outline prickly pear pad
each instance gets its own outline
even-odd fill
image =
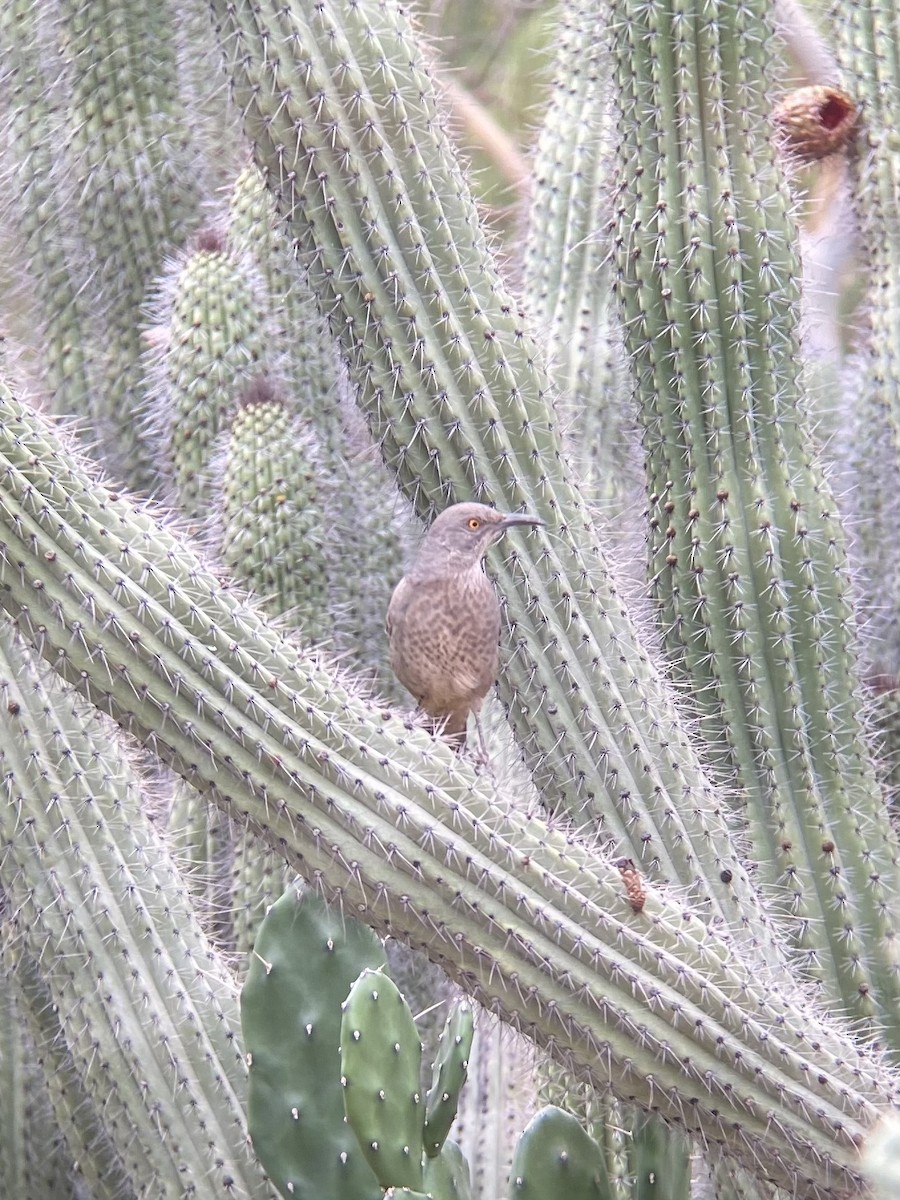
[[[392,980],[381,971],[364,971],[355,982],[344,1005],[341,1029],[341,1072],[347,1118],[369,1163],[383,1187],[421,1190],[423,1182],[424,1099],[420,1090],[422,1049],[415,1023],[406,1001]]]
[[[293,884],[268,911],[256,941],[250,969],[241,996],[242,1030],[250,1075],[248,1120],[253,1147],[273,1183],[286,1198],[339,1197],[343,1200],[381,1200],[382,1192],[344,1118],[339,1050],[341,1005],[355,979],[365,967],[378,967],[384,960],[383,948],[371,931],[310,893],[300,894]]]
[[[474,1012],[471,1004],[463,1002],[454,1007],[448,1017],[440,1037],[437,1055],[434,1062],[432,1081],[426,1100],[425,1150],[429,1158],[438,1155],[456,1116],[460,1091],[466,1080],[474,1032]]]
[[[600,1148],[587,1133],[575,1117],[554,1106],[548,1106],[538,1112],[523,1132],[516,1147],[510,1173],[509,1200],[542,1200],[549,1196],[564,1196],[568,1200],[610,1200],[608,1174]]]

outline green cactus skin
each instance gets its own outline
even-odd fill
[[[269,307],[269,323],[275,332],[284,374],[294,406],[310,421],[329,464],[338,462],[344,450],[342,406],[340,402],[337,348],[320,315],[283,223],[276,210],[273,198],[259,169],[250,163],[236,176],[229,202],[228,243],[235,252],[252,259],[264,280]]]
[[[220,1197],[229,1180],[244,1196],[265,1200],[270,1194],[247,1150],[243,1110],[246,1070],[232,1038],[238,1022],[233,982],[200,930],[179,875],[140,808],[136,788],[119,740],[79,699],[37,663],[7,622],[0,623],[0,737],[7,802],[0,807],[0,879],[11,937],[37,961],[61,1023],[68,1053],[134,1186],[167,1200],[182,1198],[185,1176],[192,1177],[196,1197]]]
[[[160,405],[158,424],[165,427],[166,455],[176,499],[182,512],[198,526],[207,521],[214,496],[212,458],[219,437],[233,417],[244,389],[261,372],[269,342],[264,304],[251,261],[229,254],[223,237],[209,229],[199,235],[197,248],[184,259],[170,286],[164,286],[157,313],[162,330],[161,355],[152,372],[159,377]]]
[[[156,316],[163,331],[160,354],[152,368],[161,409],[157,423],[165,428],[165,453],[175,499],[196,530],[208,525],[217,492],[223,496],[222,535],[226,566],[240,560],[240,579],[251,587],[264,582],[253,574],[254,561],[247,559],[247,539],[235,525],[241,520],[234,507],[246,503],[246,493],[236,497],[234,472],[226,463],[224,488],[218,489],[213,458],[249,387],[264,387],[259,371],[272,357],[264,300],[252,261],[230,252],[222,235],[208,229],[199,235],[197,247],[181,261],[177,274],[163,289]],[[205,902],[221,944],[245,952],[253,929],[242,929],[241,944],[235,946],[226,916],[231,901],[233,856],[229,824],[194,788],[178,787],[170,825],[180,849],[190,854],[189,875],[197,897]],[[238,900],[238,909],[259,913],[259,906],[275,897],[264,893],[251,903],[246,894]],[[284,876],[274,869],[277,896],[283,891]],[[234,868],[239,878],[247,872],[243,863]],[[253,856],[252,844],[241,852]],[[263,539],[250,539],[254,548]]]
[[[96,350],[95,324],[90,318],[75,262],[72,197],[66,192],[55,151],[62,139],[58,75],[42,56],[47,38],[32,0],[12,0],[0,6],[0,43],[6,50],[0,76],[0,108],[6,120],[9,155],[16,168],[4,177],[5,204],[2,209],[2,223],[9,229],[2,248],[11,261],[9,287],[16,304],[4,306],[4,319],[22,342],[27,340],[27,330],[20,326],[11,308],[24,311],[40,331],[41,390],[46,393],[53,412],[93,414],[92,398],[98,389],[91,382],[90,349]],[[19,201],[14,210],[9,201],[14,195]]]
[[[91,262],[87,284],[102,328],[97,332],[104,359],[104,384],[94,398],[94,438],[111,472],[134,488],[156,487],[158,472],[146,420],[142,330],[146,299],[166,253],[197,219],[204,160],[196,139],[199,122],[184,121],[179,10],[191,7],[166,0],[146,6],[138,0],[60,0],[56,19],[57,53],[68,84],[64,169],[73,174],[81,252]],[[153,70],[147,70],[147,48],[152,46]]]
[[[220,485],[220,553],[232,576],[261,599],[267,612],[288,618],[311,642],[327,637],[329,613],[325,537],[326,513],[316,476],[315,445],[269,380],[261,376],[249,382],[243,393],[228,436]],[[232,865],[234,887],[230,898],[236,951],[241,957],[250,952],[265,909],[282,894],[295,873],[250,830],[236,832]]]
[[[42,978],[38,961],[22,946],[7,942],[0,964],[9,971],[9,981],[17,989],[22,1020],[13,1033],[29,1035],[25,1049],[34,1051],[28,1065],[32,1076],[38,1076],[43,1095],[38,1112],[29,1109],[27,1116],[28,1143],[31,1178],[26,1184],[14,1188],[10,1182],[2,1195],[30,1200],[59,1195],[80,1195],[85,1188],[91,1200],[135,1200],[139,1193],[103,1124],[109,1115],[88,1092],[66,1044],[65,1026],[46,981]],[[5,1129],[0,1139],[4,1152],[0,1164],[9,1150]],[[41,1113],[45,1105],[51,1111]]]
[[[423,1190],[435,1200],[472,1200],[469,1166],[465,1159],[459,1146],[453,1140],[445,1140],[438,1155],[426,1157],[424,1168]]]
[[[469,1060],[467,1085],[461,1092],[454,1133],[464,1158],[470,1164],[472,1193],[475,1197],[503,1195],[507,1186],[513,1153],[520,1134],[539,1106],[535,1088],[534,1047],[520,1034],[481,1013],[478,1019]]]
[[[861,349],[862,377],[853,380],[857,393],[855,501],[860,519],[859,539],[873,607],[872,617],[878,640],[879,670],[895,672],[900,668],[900,567],[896,554],[884,555],[894,530],[889,499],[900,476],[900,224],[897,199],[900,192],[899,137],[896,116],[900,102],[900,64],[896,50],[900,21],[896,5],[885,0],[864,0],[859,5],[826,5],[828,37],[843,76],[842,84],[862,108],[863,125],[855,152],[851,156],[851,179],[861,232],[860,247],[863,258],[859,275],[865,289],[858,309],[868,329]],[[889,585],[885,588],[885,571],[892,573]]]
[[[561,457],[537,352],[487,250],[473,201],[442,128],[432,83],[400,6],[380,0],[289,0],[211,0],[230,80],[249,140],[297,240],[310,255],[310,280],[350,365],[376,441],[421,516],[454,499],[488,499],[509,510],[524,507],[548,520],[547,530],[528,534],[537,556],[527,559],[515,534],[497,571],[512,627],[511,653],[501,673],[501,690],[540,790],[550,803],[596,821],[653,877],[697,887],[730,920],[757,928],[757,902],[723,810],[677,715],[675,702],[635,632]]]
[[[878,755],[882,776],[888,789],[888,794],[895,809],[900,797],[900,677],[879,675],[869,681],[872,698],[871,724],[878,738]]]
[[[268,844],[255,833],[248,829],[237,833],[234,848],[233,871],[233,892],[230,913],[233,929],[234,949],[240,963],[245,963],[252,950],[262,921],[267,910],[284,891],[288,876],[293,877],[295,873],[286,865],[283,857],[269,848]]]
[[[41,418],[0,389],[0,600],[55,667],[194,782],[204,782],[228,811],[245,814],[305,872],[380,927],[426,947],[476,996],[601,1088],[613,1077],[617,1094],[726,1146],[734,1157],[806,1197],[841,1196],[858,1182],[857,1144],[897,1086],[893,1074],[794,992],[774,959],[768,968],[664,894],[650,889],[642,913],[632,911],[616,868],[583,844],[522,813],[447,747],[385,715],[268,625],[205,570],[195,555],[152,517],[86,476],[73,452]]]
[[[558,1108],[550,1106],[541,1110],[533,1119],[522,1134],[516,1149],[510,1174],[509,1200],[542,1200],[550,1196],[565,1196],[567,1200],[608,1200],[609,1195],[606,1167],[601,1150],[572,1115]]]
[[[633,1200],[657,1200],[661,1195],[675,1199],[691,1200],[692,1165],[690,1143],[677,1131],[673,1131],[658,1121],[640,1116],[634,1123],[629,1156],[632,1163]]]
[[[632,1181],[628,1152],[634,1123],[632,1113],[615,1099],[611,1099],[606,1107],[605,1127],[603,1133],[603,1143],[607,1165],[610,1200],[633,1200]]]
[[[342,1088],[347,1121],[356,1136],[367,1162],[383,1188],[422,1189],[423,1175],[425,1102],[420,1089],[422,1049],[415,1023],[406,1001],[391,979],[380,970],[364,970],[355,981],[343,1006],[340,1035]]]
[[[428,1157],[435,1157],[440,1151],[456,1116],[460,1093],[466,1080],[468,1065],[474,1034],[474,1012],[470,1004],[464,1002],[456,1005],[448,1017],[439,1039],[437,1056],[434,1060],[432,1082],[426,1098],[424,1141],[425,1151]]]
[[[574,1086],[564,1071],[551,1062],[542,1065],[541,1098],[549,1104],[562,1108],[577,1118],[581,1125],[602,1148],[607,1166],[610,1200],[657,1200],[662,1195],[668,1200],[691,1200],[693,1147],[682,1132],[653,1117],[638,1112],[587,1086]]]
[[[270,909],[260,928],[250,969],[241,994],[242,1033],[250,1072],[249,1123],[253,1146],[271,1179],[285,1198],[339,1197],[343,1200],[380,1200],[381,1192],[344,1117],[340,1058],[341,1004],[362,969],[383,962],[383,947],[369,930],[314,895],[291,886]]]
[[[316,447],[265,376],[252,380],[241,396],[240,406],[231,423],[221,480],[221,555],[231,574],[261,598],[267,611],[277,616],[288,615],[309,641],[323,640],[328,630],[325,535],[327,516],[316,481]]]
[[[0,1195],[15,1196],[26,1194],[26,1143],[27,1137],[26,1090],[36,1082],[27,1078],[29,1051],[34,1048],[26,1034],[20,1003],[13,986],[11,966],[5,954],[0,961],[0,1144],[4,1148],[0,1160]],[[5,940],[3,927],[0,923],[0,939]]]
[[[613,163],[612,113],[608,55],[597,33],[598,5],[562,5],[554,31],[556,49],[550,98],[540,131],[533,168],[532,199],[524,258],[522,290],[533,329],[542,333],[550,377],[559,393],[558,406],[565,419],[567,452],[579,469],[582,492],[593,500],[615,504],[617,529],[639,493],[640,469],[632,445],[636,439],[622,344],[609,268],[611,200],[610,176]]]
[[[232,828],[228,815],[209,802],[198,790],[186,781],[176,777],[170,801],[167,825],[167,843],[194,900],[195,905],[218,949],[231,952],[239,952],[245,948],[236,946],[232,908],[232,883],[235,851]]]
[[[785,1200],[785,1194],[771,1184],[754,1177],[731,1161],[726,1159],[714,1162],[711,1173],[710,1182],[715,1200]],[[704,1194],[698,1190],[698,1195]]]
[[[900,1047],[900,978],[895,925],[898,851],[861,726],[850,574],[835,504],[814,454],[803,401],[798,334],[799,273],[789,195],[779,174],[768,132],[765,72],[773,41],[767,2],[656,0],[649,6],[616,0],[612,22],[621,119],[617,271],[630,357],[637,375],[650,496],[650,571],[668,646],[702,711],[699,727],[732,766],[767,895],[789,907],[791,927],[811,974],[824,981],[832,1001],[869,1031]]]
[[[237,176],[230,201],[229,243],[240,252],[251,256],[266,281],[269,303],[269,324],[275,329],[281,365],[293,409],[297,409],[316,438],[320,498],[330,514],[325,526],[327,559],[329,635],[335,646],[366,666],[379,668],[382,684],[394,680],[387,668],[383,618],[408,542],[403,522],[397,519],[397,498],[394,485],[370,439],[360,416],[348,398],[348,383],[338,363],[338,348],[319,313],[304,271],[299,264],[260,169],[250,165]]]

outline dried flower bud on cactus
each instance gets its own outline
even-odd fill
[[[859,118],[859,109],[849,95],[836,87],[825,85],[815,85],[796,89],[788,93],[774,109],[772,119],[785,145],[800,161],[808,163],[817,161],[844,150],[855,135]]]

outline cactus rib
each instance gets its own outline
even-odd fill
[[[849,568],[836,506],[820,468],[812,459],[798,364],[798,275],[788,194],[765,143],[764,61],[772,41],[766,2],[656,0],[648,5],[619,0],[614,10],[616,72],[619,87],[621,183],[617,233],[618,285],[626,311],[627,343],[637,370],[651,497],[651,574],[669,644],[701,707],[701,727],[733,769],[768,897],[789,908],[808,970],[826,982],[831,998],[875,1035],[900,1035],[900,967],[893,912],[898,891],[898,848],[869,756],[861,723]]]
[[[857,1178],[856,1143],[892,1092],[891,1077],[837,1029],[830,1029],[798,995],[784,996],[763,966],[659,893],[650,893],[641,914],[631,911],[614,867],[596,863],[596,854],[536,820],[519,815],[488,782],[477,780],[452,752],[366,703],[227,592],[150,516],[86,477],[40,419],[4,394],[0,403],[0,465],[3,541],[0,599],[49,659],[97,704],[134,729],[192,780],[212,786],[220,803],[247,816],[285,849],[305,874],[364,910],[368,919],[439,955],[469,989],[601,1086],[612,1066],[622,1097],[704,1132],[809,1196],[839,1195]]]
[[[421,515],[430,515],[449,498],[493,500],[511,510],[526,506],[549,521],[535,562],[526,561],[514,536],[499,572],[515,647],[501,676],[501,689],[538,785],[551,803],[592,818],[655,878],[699,887],[728,918],[755,931],[760,917],[729,823],[679,719],[674,701],[631,623],[561,455],[540,362],[515,302],[500,281],[479,227],[475,206],[441,125],[434,89],[400,6],[379,1],[212,0],[231,84],[248,136],[294,234],[310,258],[310,281],[351,365],[376,442]]]
[[[101,729],[98,716],[38,662],[6,619],[0,625],[0,659],[3,777],[8,800],[0,807],[0,885],[5,893],[13,935],[40,965],[42,977],[62,1018],[67,1048],[130,1178],[172,1200],[182,1197],[185,1173],[193,1162],[204,1164],[194,1181],[197,1196],[219,1196],[228,1179],[248,1197],[269,1197],[257,1167],[246,1153],[242,1098],[247,1074],[233,1040],[237,1017],[234,983],[201,932],[176,869],[139,806],[134,779],[113,730]]]

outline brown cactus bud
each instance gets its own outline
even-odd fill
[[[632,909],[636,913],[642,912],[646,898],[646,890],[641,876],[632,859],[628,858],[619,858],[615,864],[619,871],[625,886],[626,894]]]
[[[786,94],[773,111],[772,118],[784,144],[800,162],[811,163],[843,151],[850,143],[855,135],[859,120],[859,109],[849,95],[835,86],[815,85],[796,89]]]

